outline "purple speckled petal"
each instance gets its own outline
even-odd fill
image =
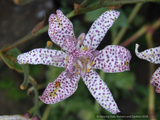
[[[69,19],[59,10],[57,10],[57,14],[51,14],[49,18],[49,26],[48,33],[52,41],[61,47],[62,49],[67,50],[67,48],[65,48],[66,46],[65,47],[64,42],[65,36],[69,36],[67,35],[74,37],[75,37],[73,29],[73,26]]]
[[[34,49],[29,52],[28,52],[18,55],[17,59],[19,64],[39,64],[50,65],[60,67],[65,67],[65,59],[67,55],[67,54],[62,51],[48,49],[38,48],[39,49]],[[59,56],[61,57],[61,61],[57,62],[56,59],[54,62],[55,56]],[[64,57],[64,59],[62,62],[62,57]]]
[[[77,48],[75,48],[77,41],[75,38],[69,36],[65,36],[65,40],[62,42],[64,43],[62,48],[66,48],[65,52],[66,51],[70,53],[72,52]]]
[[[65,70],[71,72],[69,73],[74,74],[75,73],[74,62],[76,58],[74,55],[70,54],[68,58],[68,61],[66,65]]]
[[[80,75],[75,74],[71,75],[68,79],[65,74],[66,74],[66,72],[62,72],[61,76],[60,74],[59,76],[54,82],[50,83],[49,83],[44,92],[42,96],[39,96],[40,100],[45,103],[47,104],[51,104],[59,102],[69,97],[76,91],[78,84],[79,78],[80,80]]]
[[[152,63],[159,64],[160,62],[160,47],[151,48],[146,50],[142,52],[138,52],[138,48],[139,46],[140,45],[136,44],[135,51],[136,55],[141,59],[147,60],[148,61]]]
[[[130,70],[129,65],[131,59],[131,55],[129,51],[125,48],[121,46],[112,45],[108,45],[110,46],[106,46],[103,50],[101,50],[99,55],[95,57],[95,58],[92,64],[93,64],[92,67],[97,69],[101,69],[105,72],[113,73],[118,72],[126,71]]]
[[[83,47],[87,47],[89,49],[95,50],[98,46],[104,37],[108,30],[112,25],[114,22],[118,17],[120,13],[120,12],[114,10],[111,10],[107,11],[100,16],[92,25],[86,36],[85,40],[84,40],[82,48],[83,50]]]
[[[160,66],[155,72],[152,77],[150,82],[152,86],[155,86],[156,88],[156,92],[159,93],[160,93]]]
[[[109,89],[106,84],[95,71],[91,70],[90,70],[83,79],[84,82],[93,96],[98,102],[101,106],[113,114],[115,114],[119,112],[120,112],[115,101],[114,100],[114,99]]]
[[[85,62],[83,65],[83,68],[81,68],[80,73],[81,77],[84,77],[86,75],[87,69],[87,64]]]

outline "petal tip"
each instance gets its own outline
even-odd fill
[[[135,52],[137,56],[138,56],[139,51],[138,53],[139,44],[136,44],[135,47]]]
[[[17,56],[17,60],[18,64],[26,64],[22,61],[25,61],[23,60],[22,59],[23,54],[21,54]]]
[[[47,99],[46,97],[42,95],[43,96],[39,96],[39,98],[43,103],[48,104],[52,104],[48,102],[47,102],[46,98]]]
[[[119,16],[120,14],[120,12],[115,10],[114,10],[110,10],[111,13],[115,13],[116,20]]]
[[[121,112],[117,107],[116,111],[115,111],[111,114],[116,114]]]
[[[140,45],[136,43],[136,47],[137,49]]]
[[[43,102],[45,103],[45,98],[43,96],[39,96],[39,99]]]
[[[59,9],[57,9],[56,13],[59,14],[61,14],[63,12]]]

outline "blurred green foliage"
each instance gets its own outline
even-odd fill
[[[0,89],[4,91],[2,92],[6,92],[6,97],[11,100],[15,100],[15,101],[23,99],[27,97],[26,91],[22,91],[19,87],[18,88],[15,82],[15,80],[11,79],[4,78],[0,80]]]

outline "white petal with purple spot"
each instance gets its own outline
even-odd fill
[[[156,92],[159,93],[160,93],[160,66],[155,72],[152,77],[150,82],[152,86],[156,87]]]
[[[93,64],[92,67],[94,68],[103,70],[105,72],[113,73],[117,72],[121,72],[129,70],[129,64],[131,59],[131,55],[129,51],[125,48],[121,46],[111,45],[107,46],[102,50],[98,52],[100,52],[98,56],[96,56],[92,64]]]
[[[114,22],[118,17],[120,13],[120,12],[114,10],[111,10],[107,11],[100,16],[92,25],[85,38],[85,41],[84,39],[82,50],[84,46],[85,47],[88,47],[90,49],[95,50],[98,46],[104,37],[108,30],[112,25]]]
[[[49,83],[44,92],[42,96],[39,96],[40,100],[45,103],[47,104],[51,104],[59,102],[71,96],[76,90],[78,86],[78,82],[80,78],[80,75],[74,74],[68,77],[66,77],[66,72],[62,72],[61,76],[60,74],[59,76],[54,82],[50,83]]]
[[[19,55],[17,58],[19,64],[39,64],[50,65],[60,67],[65,67],[65,60],[67,56],[67,54],[62,51],[47,49],[37,48],[39,49],[34,49],[29,52],[24,53]],[[55,61],[55,56],[57,56],[57,58]],[[58,56],[60,57],[58,62]]]
[[[49,26],[48,33],[52,41],[58,45],[63,49],[67,51],[67,49],[65,45],[64,44],[65,36],[75,37],[73,29],[73,26],[69,19],[59,10],[57,10],[57,14],[51,14],[49,18]]]
[[[139,46],[140,45],[136,44],[135,51],[136,55],[141,59],[147,60],[148,61],[152,63],[159,64],[160,62],[160,47],[151,48],[146,50],[142,52],[138,52],[138,48]]]
[[[112,95],[109,89],[106,84],[95,71],[91,70],[90,70],[83,79],[84,82],[93,96],[98,102],[101,106],[113,114],[115,114],[119,112],[120,112],[115,101],[114,100]]]

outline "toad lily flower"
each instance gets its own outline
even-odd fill
[[[21,54],[17,57],[19,64],[27,64],[25,63],[34,64],[40,64],[51,65],[59,67],[64,67],[65,69],[53,83],[49,83],[42,96],[38,97],[42,100],[41,101],[47,104],[51,104],[56,103],[65,99],[72,95],[76,91],[79,79],[82,77],[84,82],[93,96],[100,104],[104,108],[114,114],[120,111],[119,110],[116,104],[110,91],[104,81],[100,77],[93,69],[100,69],[106,72],[114,73],[129,70],[129,64],[131,56],[129,51],[123,47],[114,45],[106,46],[102,51],[95,50],[98,46],[104,37],[109,28],[111,27],[115,20],[119,16],[119,12],[113,10],[107,11],[100,16],[93,24],[87,34],[81,33],[76,40],[73,30],[73,26],[67,17],[63,15],[63,13],[59,10],[57,10],[57,14],[51,14],[49,18],[49,28],[48,32],[50,37],[52,41],[61,47],[65,52],[56,50],[46,49],[35,49],[29,52]]]
[[[135,51],[136,55],[141,59],[143,59],[155,64],[160,64],[160,47],[151,48],[146,50],[142,52],[138,52],[138,48],[139,46],[140,45],[136,44]],[[160,66],[154,73],[151,78],[151,82],[150,80],[151,85],[156,87],[156,92],[159,93],[160,93]]]

